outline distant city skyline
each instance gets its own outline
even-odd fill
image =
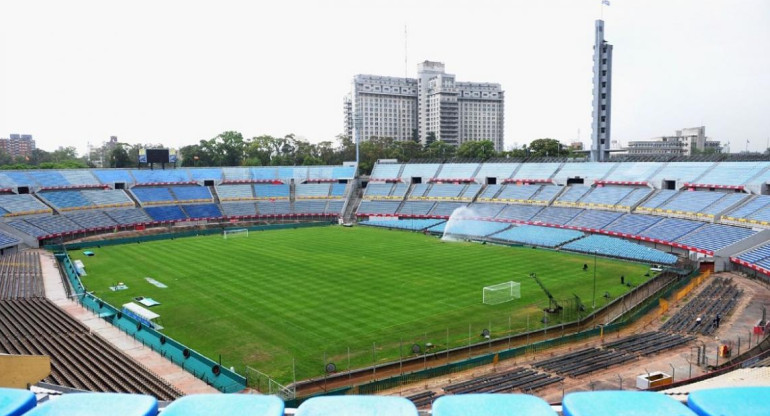
[[[75,146],[82,156],[88,142],[96,146],[113,136],[130,143],[160,143],[179,148],[233,129],[249,137],[265,134],[280,136],[292,133],[311,142],[331,140],[343,132],[339,105],[355,74],[378,74],[397,77],[409,76],[421,60],[446,62],[464,80],[492,80],[505,89],[505,149],[546,136],[568,143],[578,138],[587,145],[591,138],[592,52],[595,19],[603,18],[608,38],[614,46],[612,98],[612,139],[623,144],[667,134],[684,126],[708,126],[709,136],[731,146],[731,151],[765,151],[770,135],[770,56],[762,51],[770,50],[770,2],[759,0],[723,1],[697,0],[636,2],[615,0],[600,13],[601,0],[504,1],[500,0],[410,2],[401,0],[256,3],[223,0],[211,6],[180,1],[116,3],[82,0],[63,3],[45,0],[40,2],[3,2],[0,7],[4,20],[0,33],[0,137],[23,131],[34,136],[37,147],[51,151],[60,146]],[[408,36],[405,63],[404,27]]]

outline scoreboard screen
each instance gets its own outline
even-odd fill
[[[176,152],[169,149],[157,148],[159,149],[139,149],[139,163],[176,163]]]

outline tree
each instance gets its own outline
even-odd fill
[[[425,147],[427,148],[436,141],[436,136],[435,132],[431,132],[433,131],[427,133],[426,138]]]
[[[131,166],[131,160],[128,153],[122,144],[118,144],[109,154],[109,166],[115,168],[123,168]]]
[[[437,140],[428,145],[424,154],[425,157],[436,158],[448,158],[453,157],[455,153],[457,148],[444,142],[440,140]]]
[[[542,139],[537,139],[531,142],[529,146],[530,152],[530,156],[535,157],[545,157],[568,156],[570,152],[567,147],[563,145],[557,140],[549,138],[540,138]]]
[[[482,141],[468,141],[459,146],[456,152],[458,157],[469,158],[476,158],[485,160],[495,156],[496,154],[494,147],[494,143],[488,140],[484,140]]]

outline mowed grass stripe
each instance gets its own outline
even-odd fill
[[[299,379],[322,374],[324,352],[328,359],[346,359],[349,346],[353,367],[372,363],[372,345],[377,361],[399,359],[399,343],[431,342],[442,347],[446,342],[446,330],[450,330],[450,346],[467,345],[469,323],[474,333],[490,325],[495,335],[507,330],[509,319],[514,330],[524,330],[528,313],[533,329],[548,299],[528,275],[535,271],[557,298],[566,300],[576,294],[590,307],[593,273],[581,271],[584,262],[593,267],[593,257],[526,248],[516,248],[460,242],[451,244],[422,234],[364,228],[325,227],[304,229],[251,232],[248,238],[224,240],[221,236],[203,236],[93,249],[95,258],[71,252],[73,258],[84,260],[88,273],[83,282],[99,296],[118,307],[138,296],[150,296],[163,304],[152,309],[161,315],[166,334],[215,359],[221,353],[225,365],[252,366],[288,382],[294,358]],[[614,297],[628,290],[617,279],[623,273],[630,282],[642,283],[645,266],[600,258],[597,276],[597,297],[608,290]],[[521,283],[522,299],[496,306],[481,304],[482,287],[511,280]],[[130,289],[113,293],[106,288],[122,280]],[[169,286],[161,290],[143,279],[149,276]]]

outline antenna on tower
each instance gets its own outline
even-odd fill
[[[407,60],[407,26],[405,23],[404,28],[404,67],[405,71],[404,76],[406,78],[408,77]]]

